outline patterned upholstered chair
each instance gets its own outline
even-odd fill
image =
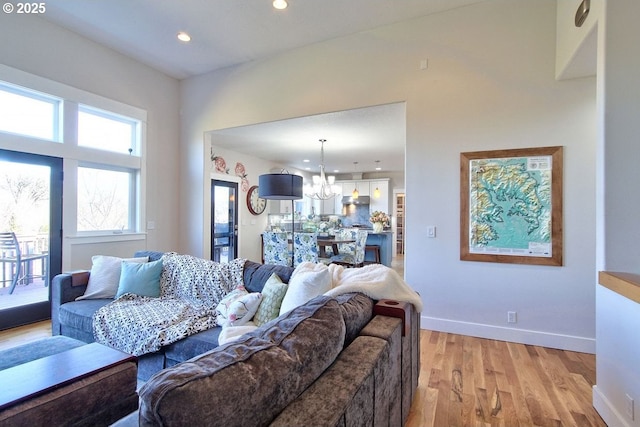
[[[263,256],[265,264],[271,264],[291,266],[291,254],[290,256],[287,233],[273,232],[264,232],[262,237],[263,241]]]
[[[339,253],[331,257],[331,262],[337,264],[344,265],[350,267],[360,267],[364,265],[365,249],[368,232],[365,230],[355,228],[351,229],[341,229],[339,234],[340,238],[354,240],[356,241],[352,243],[342,243],[338,244]]]
[[[317,233],[294,233],[294,267],[303,262],[309,262],[318,263],[318,254]]]

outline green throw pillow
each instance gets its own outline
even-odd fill
[[[282,301],[286,293],[288,286],[287,284],[282,282],[279,276],[274,272],[266,282],[262,291],[262,300],[253,320],[257,327],[278,317]]]
[[[126,293],[131,293],[143,296],[156,297],[160,297],[160,278],[163,264],[161,258],[160,260],[146,263],[122,262],[120,278],[116,298]]]

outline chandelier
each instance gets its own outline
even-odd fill
[[[333,188],[335,181],[335,176],[325,176],[324,155],[324,150],[323,148],[325,139],[320,139],[321,145],[321,154],[320,175],[314,175],[312,178],[313,182],[311,185],[307,185],[305,195],[313,199],[322,200],[326,200],[334,197],[336,193]]]

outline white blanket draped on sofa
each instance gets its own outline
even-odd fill
[[[294,296],[295,304],[284,302],[280,312],[293,309],[295,305],[301,304],[318,295],[322,294],[333,297],[343,294],[355,292],[360,292],[376,300],[389,299],[411,303],[419,313],[424,307],[420,295],[409,286],[395,270],[380,264],[372,264],[359,268],[348,268],[335,264],[326,265],[321,263],[304,262],[298,265],[291,276],[287,293],[292,292],[298,295]],[[254,326],[242,325],[244,326],[232,326],[224,328],[219,337],[220,344],[232,341],[257,328]],[[300,290],[294,288],[297,286],[305,288]]]
[[[370,264],[360,268],[345,268],[341,265],[331,264],[327,267],[331,278],[331,289],[324,295],[333,296],[354,292],[360,292],[376,300],[390,299],[412,303],[417,311],[421,312],[423,308],[423,304],[420,295],[415,292],[400,276],[395,270],[381,264]],[[304,265],[302,264],[298,267],[314,269],[315,265]]]
[[[96,341],[137,356],[159,350],[163,346],[170,344],[193,334],[216,326],[215,308],[222,298],[243,282],[244,259],[237,259],[227,263],[219,263],[187,255],[168,253],[163,256],[163,269],[160,282],[161,290],[160,298],[152,298],[129,294],[125,294],[98,310],[94,313],[93,322],[94,336]]]

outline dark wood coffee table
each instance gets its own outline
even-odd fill
[[[28,362],[0,371],[0,411],[9,407],[77,381],[120,364],[138,361],[136,357],[98,343],[92,343]]]

